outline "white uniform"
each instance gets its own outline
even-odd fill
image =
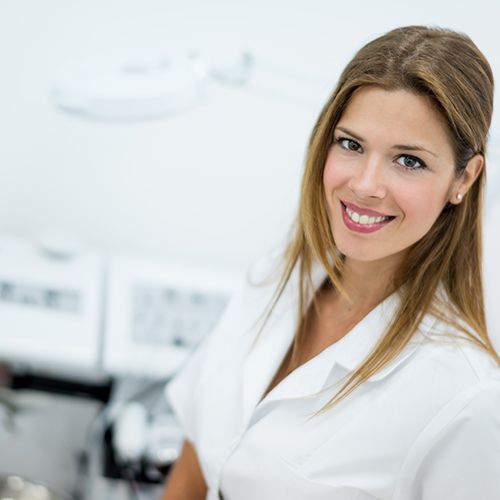
[[[360,500],[368,499],[423,500],[500,500],[500,371],[489,357],[469,343],[442,338],[439,333],[450,329],[429,317],[425,318],[416,337],[399,357],[361,386],[344,401],[320,416],[312,417],[336,392],[336,383],[360,364],[381,336],[398,303],[396,294],[390,297],[376,308],[344,337],[295,370],[260,401],[292,341],[296,324],[296,277],[287,287],[267,325],[252,348],[258,329],[255,324],[270,299],[274,285],[244,287],[233,299],[218,327],[196,352],[167,389],[169,398],[187,437],[195,446],[208,487],[207,499],[244,500]],[[316,268],[314,282],[317,287],[324,281],[325,274]]]

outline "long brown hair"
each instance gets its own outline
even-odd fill
[[[370,42],[358,51],[343,72],[335,89],[322,111],[313,129],[308,148],[301,191],[299,210],[292,236],[286,250],[279,282],[265,318],[268,318],[295,270],[299,277],[299,321],[292,348],[291,367],[296,366],[298,350],[305,334],[305,320],[310,301],[316,306],[311,274],[313,263],[318,262],[324,267],[331,285],[342,294],[343,257],[337,249],[331,232],[323,191],[323,171],[335,128],[354,91],[364,85],[376,85],[388,90],[403,89],[429,98],[447,125],[455,156],[455,175],[461,177],[469,159],[478,154],[485,156],[486,142],[493,109],[493,75],[487,60],[468,36],[447,29],[410,26],[393,30]],[[468,340],[490,354],[500,366],[500,358],[494,349],[487,333],[483,299],[482,272],[482,215],[485,172],[484,167],[461,204],[445,206],[430,231],[409,249],[395,276],[393,286],[399,291],[400,305],[381,340],[360,366],[347,379],[335,396],[324,408],[329,408],[346,397],[361,384],[399,355],[411,340],[424,316],[429,312],[452,325]],[[442,285],[448,299],[440,301],[437,291]]]

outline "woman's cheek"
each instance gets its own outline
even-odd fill
[[[325,165],[323,176],[323,182],[326,194],[330,194],[336,189],[347,183],[348,179],[348,174],[347,169],[343,166],[342,162],[329,157]]]
[[[399,205],[404,214],[405,218],[412,221],[426,232],[433,225],[441,212],[442,208],[440,193],[429,194],[433,191],[430,187],[427,189],[404,193],[399,193],[398,199],[400,200]]]

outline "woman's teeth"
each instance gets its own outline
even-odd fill
[[[344,207],[350,219],[359,224],[366,225],[378,223],[383,222],[389,219],[391,217],[386,216],[374,217],[370,217],[366,215],[361,215],[355,212],[347,207]]]

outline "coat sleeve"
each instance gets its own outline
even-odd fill
[[[173,379],[166,385],[166,394],[167,398],[179,424],[182,428],[185,438],[194,444],[195,434],[195,409],[196,395],[199,393],[202,379],[202,367],[206,362],[206,352],[209,350],[209,346],[216,331],[203,341],[189,358]]]
[[[491,500],[500,500],[500,381],[488,381],[480,384],[467,394],[453,402],[436,416],[416,441],[402,468],[394,500],[442,500],[448,498],[455,500],[468,500],[472,499]]]

